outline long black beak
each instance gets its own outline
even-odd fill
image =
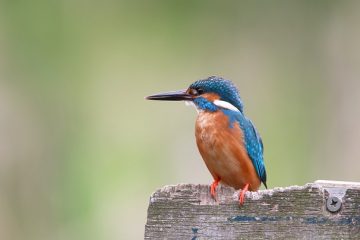
[[[148,96],[145,98],[148,100],[157,100],[174,101],[179,101],[183,100],[188,101],[194,100],[193,99],[192,95],[188,94],[185,88],[185,90],[174,91],[162,93],[154,95]]]

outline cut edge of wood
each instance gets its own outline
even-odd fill
[[[354,188],[360,188],[360,182],[343,181],[325,180],[317,180],[313,183],[318,184],[325,186],[344,187],[344,186],[348,187],[350,186]]]
[[[188,191],[190,190],[203,196],[201,199],[213,199],[210,195],[210,185],[202,184],[188,184],[183,183],[175,185],[167,185],[153,192],[150,198],[151,203],[162,197],[166,197],[173,196],[173,193],[180,193],[184,191]],[[259,200],[266,196],[271,196],[275,193],[280,192],[284,192],[296,190],[303,190],[312,186],[312,183],[308,183],[303,186],[296,185],[284,187],[277,187],[270,189],[259,190],[255,192],[246,192],[246,199]],[[220,197],[219,201],[210,201],[200,202],[201,206],[203,204],[215,205],[221,203],[225,199],[230,199],[237,200],[239,196],[239,190],[235,190],[234,188],[224,185],[219,185],[217,191],[221,197]]]
[[[217,201],[213,201],[210,195],[210,185],[204,184],[199,184],[182,183],[175,185],[166,185],[152,193],[150,197],[150,203],[155,202],[162,198],[166,198],[170,196],[174,196],[178,195],[184,191],[191,191],[195,194],[199,194],[201,200],[200,205],[215,205],[226,202],[234,200],[235,201],[238,199],[240,191],[228,186],[224,185],[219,185],[217,190],[220,196]],[[342,189],[341,197],[344,195],[347,189],[356,188],[354,189],[360,188],[360,182],[330,181],[332,180],[318,180],[312,183],[307,183],[302,186],[296,185],[284,187],[276,187],[269,189],[259,190],[255,192],[250,192],[250,191],[246,193],[246,198],[252,200],[259,200],[265,197],[271,197],[273,194],[286,192],[290,192],[295,190],[300,191],[309,188],[317,188],[320,192],[324,193],[325,190],[330,192],[332,188]]]

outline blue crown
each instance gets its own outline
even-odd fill
[[[243,112],[243,104],[238,90],[234,84],[229,80],[224,79],[220,77],[212,76],[206,79],[200,80],[199,80],[190,85],[190,88],[199,89],[200,89],[205,93],[215,93],[219,95],[221,100],[231,103],[233,105],[242,112]]]

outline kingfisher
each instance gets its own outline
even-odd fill
[[[187,89],[162,93],[145,97],[149,100],[183,101],[194,106],[198,113],[195,125],[195,136],[198,149],[204,161],[214,180],[210,187],[210,194],[216,200],[216,190],[219,183],[233,187],[237,190],[241,189],[239,196],[239,204],[243,205],[246,191],[257,191],[262,182],[267,189],[266,181],[267,177],[263,155],[264,149],[263,142],[253,123],[244,115],[244,107],[239,92],[234,83],[220,77],[212,76],[208,78],[196,81],[190,85]]]

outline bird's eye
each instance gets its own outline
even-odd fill
[[[191,95],[196,96],[201,95],[204,91],[201,89],[197,89],[193,88],[189,90],[189,92]]]
[[[194,96],[197,96],[198,95],[198,91],[196,89],[192,88],[189,90],[189,93]]]

